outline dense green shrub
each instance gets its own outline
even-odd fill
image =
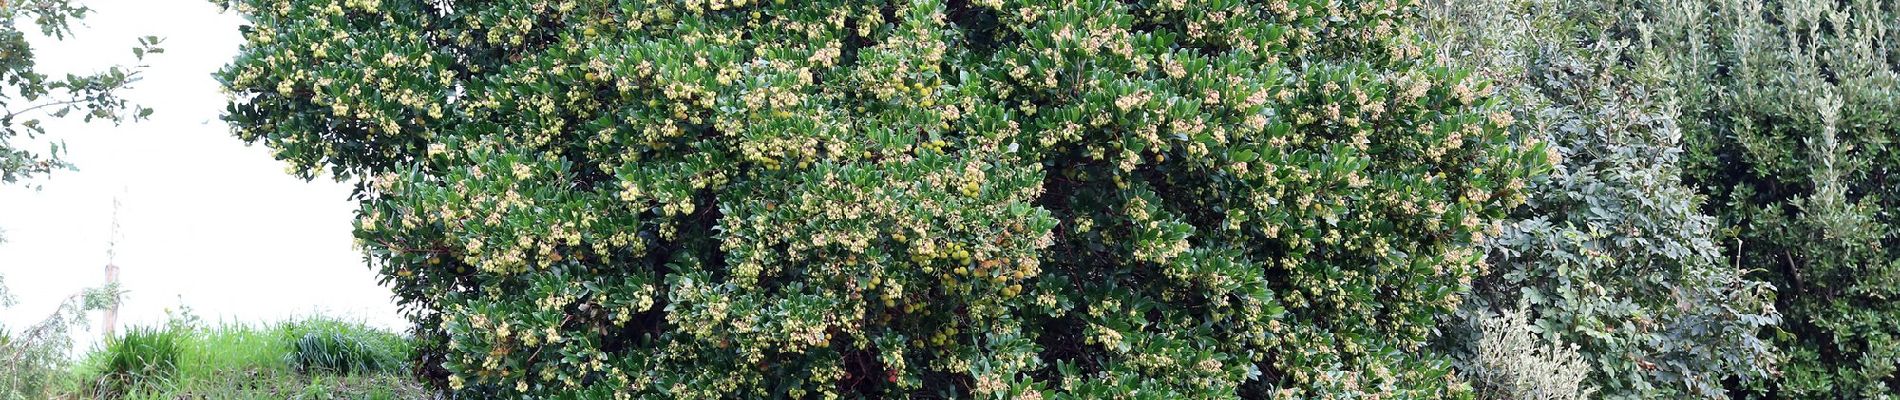
[[[1544,150],[1499,130],[1513,120],[1485,83],[1438,64],[1410,27],[1417,8],[1406,1],[748,1],[248,1],[229,2],[251,20],[242,53],[219,76],[235,96],[226,117],[245,141],[265,143],[303,177],[327,173],[360,183],[356,236],[417,324],[422,365],[445,386],[470,396],[535,397],[553,395],[716,398],[865,396],[1435,398],[1469,395],[1443,356],[1424,350],[1437,316],[1457,306],[1480,256],[1474,249],[1545,164]]]
[[[1762,270],[1756,275],[1777,287],[1776,305],[1787,318],[1773,339],[1788,354],[1779,381],[1759,388],[1762,394],[1791,398],[1884,397],[1900,391],[1900,306],[1893,301],[1900,293],[1900,169],[1900,117],[1900,39],[1900,6],[1885,0],[1802,1],[1732,0],[1728,1],[1639,3],[1625,12],[1649,15],[1651,35],[1637,60],[1666,66],[1682,104],[1686,180],[1709,195],[1704,208],[1717,217],[1724,229],[1718,238],[1738,266]]]
[[[1441,48],[1504,86],[1504,97],[1518,107],[1518,129],[1549,141],[1560,160],[1552,175],[1532,183],[1529,204],[1514,213],[1515,220],[1488,246],[1491,268],[1475,282],[1472,300],[1454,327],[1484,318],[1493,311],[1528,301],[1534,323],[1549,339],[1576,344],[1591,366],[1591,380],[1605,398],[1726,398],[1725,381],[1758,381],[1775,373],[1776,353],[1760,334],[1779,319],[1771,302],[1773,287],[1744,277],[1746,271],[1727,260],[1714,240],[1717,222],[1699,209],[1703,198],[1682,182],[1681,136],[1673,103],[1674,84],[1663,64],[1628,62],[1628,46],[1646,40],[1637,27],[1647,24],[1633,4],[1619,1],[1476,0],[1438,3],[1432,10],[1442,27]]]

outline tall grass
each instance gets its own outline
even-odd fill
[[[130,328],[125,336],[109,340],[108,345],[89,354],[72,373],[79,380],[70,389],[73,398],[146,399],[239,399],[262,398],[333,399],[400,399],[421,397],[421,390],[402,370],[412,350],[406,337],[358,322],[319,315],[280,323],[256,324],[227,322],[209,326],[175,323],[163,328]],[[129,345],[152,342],[151,336],[170,338],[171,367],[158,379],[125,372],[151,370],[129,360],[159,359],[151,355],[163,346]],[[132,385],[126,377],[142,377]]]
[[[132,393],[169,385],[178,370],[180,351],[180,333],[169,329],[135,328],[126,330],[124,335],[108,340],[101,367],[99,380],[102,392],[115,394]]]
[[[320,372],[338,374],[391,372],[400,370],[411,351],[409,343],[400,336],[367,327],[362,324],[323,319],[309,319],[282,325],[280,330],[291,345],[285,361],[300,372]]]

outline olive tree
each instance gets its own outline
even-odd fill
[[[1647,32],[1650,25],[1637,1],[1476,0],[1438,2],[1432,9],[1441,50],[1499,83],[1521,122],[1512,127],[1550,142],[1555,166],[1550,176],[1532,182],[1529,203],[1514,212],[1502,234],[1486,245],[1490,267],[1475,283],[1473,300],[1448,325],[1454,333],[1488,325],[1492,311],[1527,304],[1531,326],[1550,342],[1574,344],[1588,364],[1587,376],[1601,398],[1728,398],[1730,382],[1760,383],[1775,375],[1779,354],[1764,336],[1781,319],[1773,302],[1774,286],[1746,275],[1753,269],[1733,263],[1717,242],[1719,221],[1702,211],[1703,196],[1684,179],[1683,134],[1676,81],[1665,63],[1629,61],[1646,54],[1643,45],[1659,39]],[[1451,341],[1454,346],[1481,356],[1499,350],[1482,348],[1488,332]],[[1531,368],[1526,373],[1573,377],[1578,371]]]
[[[1900,11],[1891,0],[1827,1],[1728,0],[1715,2],[1666,2],[1630,7],[1652,19],[1640,59],[1667,66],[1681,96],[1685,180],[1710,195],[1703,205],[1724,227],[1717,239],[1738,266],[1760,270],[1756,276],[1777,288],[1775,303],[1786,319],[1771,339],[1788,354],[1778,380],[1754,387],[1758,394],[1788,398],[1885,397],[1900,390],[1900,306],[1891,300],[1900,294],[1900,204],[1900,149],[1893,146],[1900,133],[1900,46]]]
[[[115,124],[128,120],[137,121],[149,116],[153,110],[127,101],[120,94],[139,80],[139,73],[145,66],[108,66],[104,71],[88,74],[66,74],[63,78],[39,71],[29,34],[61,41],[73,33],[72,24],[83,19],[90,9],[67,0],[20,0],[0,2],[0,183],[15,184],[59,170],[73,167],[62,158],[64,151],[58,138],[49,136],[44,123],[49,119],[74,117],[85,122],[100,120]],[[143,37],[131,51],[141,61],[147,54],[162,53],[157,37]]]

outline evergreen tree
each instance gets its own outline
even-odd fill
[[[1528,177],[1544,171],[1545,150],[1500,129],[1512,121],[1486,83],[1440,64],[1414,30],[1416,7],[1408,1],[1230,0],[582,1],[244,0],[229,2],[250,19],[243,51],[219,76],[235,96],[226,117],[245,141],[266,144],[305,178],[327,174],[359,183],[356,236],[417,326],[424,366],[438,385],[472,397],[873,397],[1440,398],[1466,395],[1445,356],[1427,351],[1436,316],[1457,307],[1481,256],[1474,248],[1525,194]]]

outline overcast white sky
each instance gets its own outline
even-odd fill
[[[0,275],[20,304],[0,312],[0,323],[14,328],[40,320],[66,295],[102,283],[114,196],[122,197],[121,235],[116,258],[123,287],[130,291],[121,310],[120,325],[161,323],[165,308],[185,304],[206,320],[275,321],[319,312],[353,318],[396,330],[405,326],[390,299],[351,244],[350,225],[355,207],[347,185],[326,180],[306,182],[288,175],[263,146],[247,147],[217,118],[226,102],[211,74],[231,59],[241,40],[236,27],[243,21],[202,0],[81,0],[95,10],[73,38],[58,42],[40,40],[35,46],[42,71],[91,71],[110,64],[134,62],[130,49],[143,34],[163,37],[166,53],[148,57],[149,71],[128,97],[158,110],[149,121],[115,127],[64,122],[49,123],[49,130],[65,138],[78,171],[54,174],[38,192],[16,186],[0,186],[0,225],[9,241],[0,245]]]

